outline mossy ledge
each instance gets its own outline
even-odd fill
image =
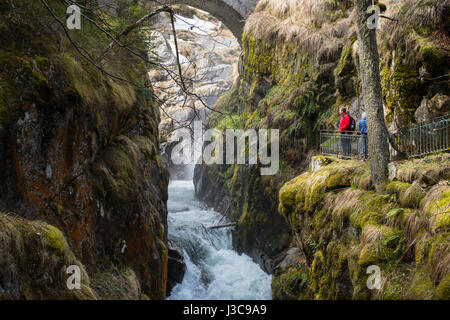
[[[72,299],[93,300],[98,298],[90,286],[90,279],[83,266],[69,247],[63,233],[53,226],[43,222],[32,222],[0,212],[0,237],[2,244],[0,248],[0,268],[2,272],[2,280],[0,288],[0,299]],[[81,290],[71,290],[67,288],[66,283],[68,276],[65,270],[72,265],[77,265],[80,269]]]
[[[328,157],[319,169],[306,172],[285,184],[279,192],[279,212],[292,229],[294,245],[300,252],[296,261],[288,265],[282,262],[275,272],[272,285],[274,298],[289,299],[449,299],[448,280],[450,273],[450,228],[448,222],[450,213],[442,208],[448,208],[450,189],[447,180],[437,180],[431,185],[393,181],[388,185],[386,194],[378,194],[359,185],[360,177],[368,174],[368,166],[356,161],[344,161]],[[369,290],[367,286],[367,267],[377,265],[381,270],[381,289]],[[445,154],[421,160],[429,162],[434,159],[436,164],[442,166],[439,160],[447,159]],[[418,188],[422,191],[409,199],[405,196],[412,187]],[[400,164],[411,167],[416,160]]]

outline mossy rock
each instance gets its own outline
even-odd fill
[[[341,96],[345,98],[350,98],[356,96],[356,89],[358,81],[358,73],[355,65],[353,61],[352,53],[352,49],[354,41],[351,40],[347,42],[342,50],[341,56],[337,67],[335,70],[335,85]]]
[[[435,214],[437,214],[436,219],[436,227],[441,230],[450,230],[450,213],[448,210],[444,212],[445,208],[450,208],[450,188],[445,192],[444,192],[442,197],[437,203],[436,209],[437,209]]]
[[[402,194],[406,192],[406,190],[410,188],[411,186],[411,184],[399,181],[391,181],[386,187],[386,192],[390,194],[395,194],[400,197]]]
[[[65,238],[60,230],[50,225],[44,224],[42,224],[41,227],[44,232],[47,242],[49,246],[50,247],[55,250],[60,254],[63,254],[64,250],[67,245]]]
[[[362,237],[366,239],[367,243],[362,247],[358,262],[361,267],[366,267],[370,265],[375,265],[384,262],[392,261],[399,258],[403,253],[405,249],[404,236],[403,231],[394,229],[387,226],[379,225],[374,225],[368,224],[363,231]]]
[[[433,188],[430,191],[422,200],[422,209],[428,218],[430,224],[434,230],[441,231],[450,231],[450,212],[446,210],[450,205],[450,188],[444,185],[438,185]]]
[[[441,281],[436,289],[436,293],[435,298],[439,300],[450,300],[450,274],[449,274]]]
[[[304,174],[287,183],[281,188],[279,193],[280,203],[280,207],[283,210],[293,210],[297,206],[296,199],[297,194],[303,187],[304,182],[308,174]]]
[[[337,173],[330,175],[330,176],[327,180],[327,186],[328,190],[332,190],[347,187],[351,186],[350,185],[350,178],[346,172],[337,172]]]
[[[418,184],[414,183],[408,188],[409,189],[403,191],[400,195],[399,197],[400,205],[407,208],[415,208],[413,209],[419,208],[421,200],[425,197],[426,193]]]
[[[323,299],[323,291],[327,289],[324,287],[326,279],[325,272],[326,268],[324,255],[322,251],[319,250],[315,252],[313,260],[309,272],[311,279],[310,286],[311,290],[315,293],[314,299]]]
[[[383,96],[387,110],[386,120],[388,124],[394,120],[394,116],[401,119],[402,122],[413,122],[414,118],[415,107],[419,104],[423,96],[423,87],[419,79],[419,73],[416,67],[407,64],[403,64],[401,59],[398,55],[391,66],[386,65],[382,70],[381,75],[383,91]]]
[[[272,285],[272,296],[274,300],[291,300],[302,299],[306,293],[306,290],[308,278],[308,270],[304,268],[300,267],[292,267],[287,269],[282,272],[277,273],[273,276]]]
[[[0,299],[98,299],[95,293],[90,287],[90,279],[83,266],[75,257],[61,231],[55,227],[46,223],[37,221],[30,221],[0,213],[0,237],[2,241],[0,248],[0,285],[3,289]],[[66,283],[68,278],[66,271],[70,265],[77,265],[80,269],[81,289],[68,290]]]
[[[408,294],[411,299],[420,300],[430,300],[434,297],[436,289],[431,280],[428,276],[421,273],[421,271],[418,271],[415,276],[408,290]]]

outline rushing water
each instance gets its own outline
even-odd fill
[[[169,234],[169,239],[177,244],[183,250],[187,271],[181,284],[177,284],[172,290],[171,296],[167,299],[176,300],[192,300],[196,299],[209,300],[271,299],[271,276],[267,274],[245,254],[240,255],[232,249],[231,231],[226,229],[212,230],[206,233],[202,226],[206,227],[214,225],[220,222],[225,223],[221,215],[195,199],[193,181],[172,181],[169,186],[168,216]]]

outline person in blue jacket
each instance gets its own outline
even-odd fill
[[[339,129],[339,127],[342,115],[339,115],[339,117],[337,123],[335,124],[335,128],[338,129]]]
[[[362,144],[362,148],[361,152],[363,159],[367,159],[368,157],[367,135],[367,125],[366,114],[364,111],[362,114],[362,118],[359,122],[359,130],[361,134]]]

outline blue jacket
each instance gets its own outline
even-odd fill
[[[338,130],[340,123],[340,121],[342,116],[340,115],[338,120],[336,124],[335,125],[335,126]]]
[[[367,134],[367,123],[366,118],[362,118],[359,122],[359,129],[362,134]]]

